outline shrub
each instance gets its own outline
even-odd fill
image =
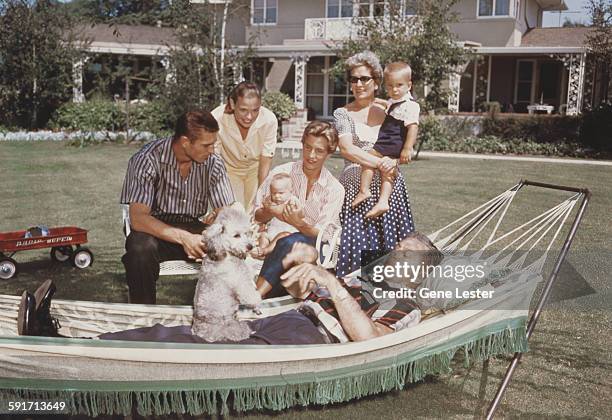
[[[91,131],[107,130],[110,131],[120,130],[120,112],[116,104],[110,101],[94,100],[86,102],[76,103],[70,102],[63,105],[59,108],[53,116],[49,124],[49,128],[56,129]]]
[[[59,108],[54,115],[49,128],[76,131],[126,131],[126,115],[125,104],[104,100],[92,100],[81,103],[68,103]],[[130,105],[130,130],[151,132],[157,134],[164,134],[173,127],[173,116],[169,114],[161,102],[148,102],[146,103]]]
[[[537,142],[548,142],[552,143],[563,142],[578,142],[581,118],[569,116],[540,116],[536,115],[532,116],[501,118],[486,118],[483,122],[482,136],[495,136],[504,139],[512,139],[516,138],[527,139]]]
[[[540,143],[529,140],[519,139],[501,139],[495,136],[475,137],[471,136],[463,139],[452,139],[444,138],[434,139],[430,142],[423,145],[424,150],[457,152],[464,153],[509,154],[524,155],[539,155],[556,156],[579,157],[590,157],[594,156],[577,143]]]
[[[162,103],[153,101],[136,105],[130,105],[130,129],[138,131],[147,131],[157,134],[161,134],[173,128],[174,124],[174,117]],[[125,126],[125,115],[124,106],[122,106],[122,112],[123,126]]]
[[[448,133],[444,126],[438,119],[433,116],[427,116],[420,119],[419,124],[418,137],[418,141],[425,144],[429,144],[435,141],[440,142],[448,141]]]
[[[612,151],[612,102],[603,102],[596,108],[583,114],[582,123],[580,131],[580,139],[582,144],[589,146],[602,151]]]
[[[289,96],[281,92],[273,91],[269,91],[264,94],[262,101],[262,105],[271,110],[276,116],[279,121],[285,119],[289,118],[296,113],[296,108],[293,99]]]
[[[528,138],[504,138],[492,135],[474,136],[469,129],[461,129],[460,118],[444,118],[426,117],[421,119],[419,130],[419,141],[423,142],[422,150],[471,153],[508,154],[518,154],[578,157],[607,157],[605,153],[594,153],[578,143],[569,141],[547,142],[538,142]]]
[[[500,112],[501,110],[501,105],[499,102],[495,101],[490,101],[492,102],[484,102],[479,105],[478,110],[480,112],[485,112],[492,116],[493,116]]]

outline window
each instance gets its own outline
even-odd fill
[[[327,0],[327,18],[349,17],[353,17],[353,0]]]
[[[511,0],[478,0],[478,17],[484,17],[507,16],[513,16],[511,9]]]
[[[277,24],[277,0],[252,0],[252,24]]]
[[[403,4],[404,14],[407,16],[412,16],[417,14],[417,4],[416,0],[403,0]]]
[[[357,8],[357,16],[362,17],[377,17],[385,15],[385,1],[373,0],[356,0]]]
[[[334,110],[345,105],[350,101],[351,93],[346,78],[345,74],[336,75],[331,70],[337,60],[337,57],[313,57],[307,62],[306,85],[306,106],[314,112],[317,117],[323,117],[328,118],[332,116]]]
[[[534,91],[533,93],[534,84],[535,60],[517,60],[517,65],[515,93],[515,103],[533,103]]]

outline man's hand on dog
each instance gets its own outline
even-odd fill
[[[202,235],[198,234],[193,234],[185,231],[181,236],[181,244],[185,252],[189,258],[197,261],[201,260],[205,254],[206,250],[205,245],[202,239]]]

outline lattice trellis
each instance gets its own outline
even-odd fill
[[[585,63],[585,71],[583,92],[582,105],[582,109],[583,111],[592,109],[593,104],[594,86],[595,82],[594,80],[596,63],[592,56],[587,55]]]
[[[449,87],[448,108],[450,112],[459,112],[460,85],[461,79],[461,74],[457,72],[452,72],[449,76]]]
[[[450,112],[459,112],[460,99],[461,87],[461,79],[468,66],[469,62],[464,63],[455,67],[453,72],[449,76],[449,89],[448,108]]]
[[[85,102],[85,97],[83,93],[83,69],[85,64],[89,61],[90,57],[86,56],[74,62],[73,63],[72,75],[73,77],[73,102],[80,103]]]
[[[294,103],[298,109],[305,109],[305,100],[306,78],[306,65],[309,59],[309,55],[296,55],[292,57],[295,68],[295,88]]]
[[[565,68],[568,69],[568,82],[567,105],[566,115],[576,115],[581,112],[583,103],[583,96],[585,85],[585,71],[586,53],[578,53],[576,54],[555,54],[550,56],[557,59],[562,62]],[[587,101],[592,94],[592,86],[591,88],[591,93],[585,98]]]
[[[159,61],[166,72],[165,81],[167,83],[172,83],[176,81],[176,72],[174,67],[171,62],[169,57],[165,56]]]
[[[487,100],[487,94],[489,81],[488,78],[488,72],[490,56],[477,56],[475,60],[476,70],[476,78],[475,80],[476,86],[474,102],[475,106],[475,111],[484,110],[483,105]]]

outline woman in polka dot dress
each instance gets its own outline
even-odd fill
[[[338,276],[346,275],[361,268],[361,250],[390,250],[410,232],[415,230],[408,196],[403,176],[396,168],[394,160],[387,157],[380,158],[368,153],[376,141],[380,126],[385,118],[385,110],[376,104],[375,94],[381,82],[382,70],[379,60],[373,53],[366,51],[350,57],[346,62],[354,101],[334,111],[335,124],[340,138],[340,150],[345,159],[345,166],[339,180],[346,190],[341,215],[342,232],[339,256],[336,271]],[[366,213],[372,208],[379,199],[381,179],[377,172],[371,184],[371,197],[354,208],[351,204],[359,191],[361,169],[360,164],[379,169],[381,175],[393,179],[394,188],[389,201],[390,209],[378,218],[365,218]]]

